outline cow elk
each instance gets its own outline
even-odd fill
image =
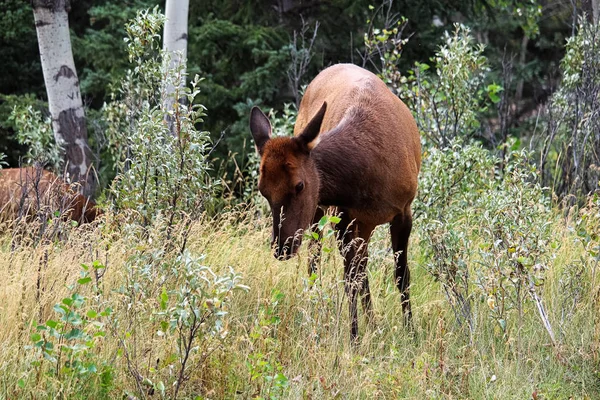
[[[338,64],[323,70],[309,85],[301,102],[294,130],[294,137],[271,137],[271,126],[267,117],[256,106],[252,109],[250,121],[251,132],[261,158],[259,176],[259,191],[268,200],[273,216],[272,244],[276,259],[287,259],[296,253],[301,243],[303,230],[319,220],[323,214],[322,207],[335,206],[342,220],[335,225],[340,241],[339,246],[344,258],[345,289],[349,299],[350,331],[352,343],[356,343],[358,338],[357,299],[359,294],[368,319],[372,321],[373,313],[366,269],[369,239],[375,227],[390,222],[391,241],[395,257],[395,283],[400,292],[402,308],[407,321],[411,319],[409,292],[410,275],[407,263],[407,246],[412,227],[411,204],[417,193],[417,181],[421,160],[420,136],[415,122],[408,108],[378,77],[366,70],[351,64]]]
[[[78,193],[75,188],[68,184],[51,172],[35,167],[0,169],[0,219],[16,219],[20,217],[30,218],[37,216],[47,218],[55,214],[82,223],[93,222],[100,213],[99,209],[93,201]]]

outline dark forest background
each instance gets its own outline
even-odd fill
[[[294,53],[309,46],[314,35],[309,65],[297,83],[305,86],[323,67],[340,62],[351,62],[372,67],[370,63],[363,63],[364,35],[370,22],[385,23],[384,19],[404,17],[408,19],[402,35],[410,40],[403,46],[398,70],[407,72],[416,62],[428,63],[440,44],[443,32],[452,30],[452,23],[460,22],[472,28],[474,37],[485,46],[485,55],[489,61],[492,79],[502,84],[503,63],[511,63],[511,79],[504,91],[510,94],[511,117],[507,125],[512,136],[521,137],[525,120],[531,117],[538,106],[547,100],[559,83],[559,64],[563,55],[566,38],[573,35],[577,17],[590,6],[586,2],[493,0],[478,1],[403,0],[379,4],[365,0],[299,0],[253,1],[191,1],[189,19],[188,73],[202,77],[200,96],[196,99],[208,109],[202,128],[210,132],[217,145],[212,155],[221,161],[235,154],[240,165],[251,146],[247,132],[247,114],[254,104],[281,110],[285,102],[295,103],[294,88],[288,77]],[[71,2],[70,21],[73,50],[89,125],[94,125],[94,112],[102,107],[128,67],[124,24],[140,9],[164,6],[164,2],[152,0],[119,1],[109,0],[79,0]],[[8,118],[12,109],[18,102],[35,103],[43,112],[45,92],[31,4],[20,0],[2,0],[0,22],[0,152],[6,153],[9,166],[17,166],[26,149],[16,141],[14,122]],[[90,141],[94,144],[94,126],[90,128]],[[382,21],[369,21],[374,16]],[[494,115],[490,115],[493,131]]]

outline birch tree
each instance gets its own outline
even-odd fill
[[[171,115],[167,114],[170,110],[177,111],[173,107],[178,96],[176,91],[186,86],[186,79],[185,74],[186,66],[188,35],[188,20],[189,0],[167,0],[165,8],[166,21],[164,26],[163,43],[163,49],[167,57],[167,65],[169,76],[166,81],[166,97],[164,105],[165,115],[165,119],[168,123],[171,134],[176,135],[175,118]]]
[[[64,148],[64,155],[66,163],[66,172],[70,181],[81,183],[81,192],[88,196],[94,192],[96,180],[95,175],[91,172],[92,154],[87,141],[87,132],[85,116],[79,86],[79,82],[74,63],[69,32],[68,13],[70,6],[70,0],[32,0],[33,10],[39,46],[41,61],[54,134],[57,144]]]

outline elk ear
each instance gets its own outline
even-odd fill
[[[304,149],[308,151],[314,147],[312,143],[317,137],[320,131],[322,123],[327,108],[327,104],[325,101],[320,109],[310,121],[306,126],[301,134],[297,138],[299,142]]]
[[[251,109],[250,124],[250,129],[257,149],[260,155],[262,155],[264,146],[270,138],[272,129],[270,122],[266,115],[256,106]]]

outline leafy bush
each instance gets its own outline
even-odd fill
[[[191,88],[176,89],[172,95],[175,106],[173,110],[164,110],[162,106],[165,102],[167,84],[171,83],[177,88],[184,70],[183,64],[171,71],[163,61],[164,55],[160,50],[160,33],[164,18],[156,9],[140,12],[126,27],[128,34],[127,40],[129,59],[133,66],[127,73],[118,92],[114,94],[114,100],[105,106],[105,115],[108,122],[108,133],[118,168],[118,175],[111,188],[116,208],[135,210],[143,224],[147,224],[160,214],[164,214],[171,225],[185,217],[197,218],[205,209],[211,197],[213,184],[208,177],[210,167],[207,157],[210,143],[209,134],[195,129],[204,116],[204,107],[195,102],[199,80],[197,76],[191,83]],[[176,133],[172,136],[164,120],[167,113],[172,117]],[[184,98],[183,102],[175,101]]]
[[[561,63],[563,78],[559,88],[553,96],[547,109],[547,125],[541,150],[541,168],[545,183],[551,185],[556,192],[563,195],[571,194],[578,196],[582,201],[584,196],[600,188],[600,54],[598,46],[600,35],[600,27],[581,19],[577,34],[567,40],[566,53]]]
[[[498,85],[492,84],[485,86],[489,69],[486,58],[483,54],[484,46],[480,44],[475,44],[469,28],[463,25],[456,24],[453,33],[444,32],[444,44],[440,47],[432,61],[436,69],[435,75],[431,74],[429,64],[415,63],[415,67],[404,77],[400,79],[402,84],[409,86],[400,92],[400,97],[407,101],[422,133],[431,144],[446,148],[456,138],[474,138],[481,127],[479,118],[488,105],[490,100],[494,102],[500,101],[497,94],[501,89]]]
[[[30,165],[35,164],[43,166],[48,166],[55,171],[60,171],[63,159],[62,156],[62,147],[60,143],[56,143],[53,133],[50,117],[43,117],[41,112],[33,107],[33,105],[18,104],[14,107],[9,119],[14,124],[16,131],[16,137],[19,143],[27,146],[26,163]]]
[[[174,384],[173,398],[177,398],[178,393],[185,381],[189,379],[190,364],[202,365],[213,349],[219,346],[228,333],[227,324],[225,318],[227,314],[227,303],[232,292],[236,290],[247,290],[247,287],[239,283],[240,277],[231,269],[229,275],[217,276],[209,267],[201,265],[202,258],[193,258],[187,252],[176,259],[170,270],[175,279],[168,290],[164,285],[160,296],[160,310],[157,314],[161,324],[160,334],[174,335],[177,341],[178,369]]]
[[[278,307],[279,303],[284,300],[285,295],[277,290],[272,290],[271,301],[260,309],[251,333],[250,338],[253,352],[249,355],[246,365],[250,376],[251,385],[255,388],[258,398],[275,400],[288,397],[289,378],[283,373],[283,367],[277,359],[277,355],[280,350],[281,343],[277,338],[277,328],[281,321],[281,312]]]
[[[222,347],[228,333],[227,308],[233,292],[249,289],[240,283],[240,276],[231,269],[227,274],[217,275],[208,266],[202,265],[203,255],[194,258],[188,251],[164,251],[153,248],[154,236],[144,240],[142,234],[126,266],[126,276],[119,291],[122,298],[121,305],[116,311],[122,320],[116,320],[111,329],[120,344],[121,353],[127,361],[128,372],[139,392],[158,390],[162,394],[168,393],[175,399],[190,376],[191,371],[203,366],[211,354]],[[137,339],[149,330],[157,333],[150,339],[166,347],[161,351],[166,359],[148,372],[144,372],[143,365],[148,362],[142,349],[146,346]],[[159,226],[153,226],[153,232],[160,237],[163,229]]]
[[[374,68],[381,79],[397,94],[401,89],[401,86],[404,82],[399,67],[403,47],[408,43],[408,39],[402,37],[408,22],[406,18],[397,16],[392,10],[393,2],[383,3],[377,10],[374,6],[370,5],[369,8],[373,13],[367,21],[367,28],[363,36],[364,48],[364,53],[360,55],[362,59],[362,66],[366,68]]]
[[[475,282],[482,295],[486,295],[492,318],[499,323],[503,331],[507,330],[506,323],[507,317],[515,312],[518,319],[517,330],[522,328],[524,308],[527,298],[531,297],[553,342],[555,342],[554,334],[545,313],[543,304],[540,298],[540,291],[545,282],[545,273],[553,259],[558,244],[553,237],[551,228],[555,222],[550,207],[550,198],[546,190],[540,186],[538,173],[530,160],[531,154],[525,151],[516,151],[509,154],[504,176],[498,181],[495,190],[484,193],[473,211],[475,218],[471,219],[479,228],[478,257]]]
[[[460,140],[456,140],[451,147],[440,149],[432,147],[424,154],[422,171],[420,175],[420,192],[414,207],[414,212],[424,236],[428,258],[427,268],[434,278],[440,282],[459,322],[467,322],[471,331],[473,328],[471,305],[472,280],[468,264],[472,253],[471,242],[471,233],[467,224],[471,223],[466,214],[479,198],[495,186],[494,171],[494,159],[488,151],[477,145],[464,145]]]
[[[531,165],[530,154],[524,151],[510,151],[504,175],[496,174],[493,155],[479,146],[456,143],[451,149],[433,150],[425,156],[421,180],[425,189],[416,205],[417,214],[423,216],[419,225],[428,256],[427,269],[441,284],[459,323],[466,322],[471,335],[476,328],[472,307],[477,299],[487,302],[489,315],[506,333],[508,317],[516,313],[518,326],[520,328],[525,305],[530,297],[539,311],[546,328],[554,341],[553,331],[545,314],[540,288],[544,285],[545,273],[558,245],[552,238],[551,226],[554,221],[550,209],[550,200],[546,191],[541,187],[535,167]]]

